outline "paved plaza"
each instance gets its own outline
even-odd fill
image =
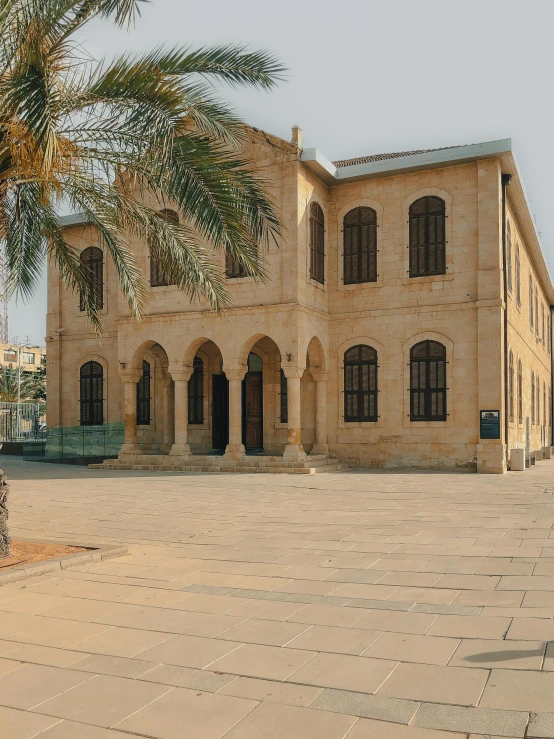
[[[11,481],[11,535],[100,544],[126,543],[129,555],[30,578],[0,587],[0,738],[5,739],[128,739],[132,736],[178,739],[481,739],[488,737],[554,737],[554,460],[542,462],[530,471],[499,476],[436,473],[342,472],[310,476],[278,475],[214,475],[108,471],[24,462],[7,456],[0,460]]]

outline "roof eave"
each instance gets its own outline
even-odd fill
[[[305,166],[327,185],[334,185],[361,180],[390,176],[427,169],[458,165],[483,159],[500,156],[511,151],[511,139],[493,141],[457,147],[369,162],[343,167],[337,167],[315,148],[304,150],[301,155],[301,160]]]
[[[89,224],[92,221],[82,212],[69,215],[60,217],[59,221],[60,220],[62,228],[66,228],[76,226]]]

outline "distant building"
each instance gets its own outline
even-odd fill
[[[3,366],[17,369],[19,365],[19,352],[21,349],[21,368],[23,372],[33,372],[46,367],[46,348],[32,345],[19,347],[13,344],[0,342],[0,366]]]
[[[267,252],[267,284],[245,276],[239,263],[216,254],[228,283],[233,307],[217,316],[204,301],[192,303],[181,290],[169,284],[144,243],[130,241],[152,289],[147,316],[138,324],[119,292],[116,271],[99,236],[79,214],[66,219],[66,236],[90,270],[103,320],[103,335],[97,339],[76,296],[62,286],[58,269],[51,264],[48,279],[48,424],[64,438],[73,438],[82,455],[118,456],[117,466],[172,469],[260,468],[265,464],[276,469],[322,467],[331,456],[356,466],[461,469],[498,473],[506,472],[512,449],[541,450],[552,443],[552,312],[554,289],[508,140],[431,150],[369,156],[332,163],[316,149],[302,149],[298,128],[291,143],[250,128],[247,152],[269,182],[283,219],[283,236]]]

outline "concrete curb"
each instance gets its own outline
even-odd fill
[[[51,540],[21,537],[17,537],[18,541],[43,544],[62,543],[67,546],[74,546],[84,548],[88,550],[53,558],[43,561],[7,569],[4,573],[0,568],[0,586],[35,576],[94,562],[117,557],[128,553],[128,547],[121,545],[94,545],[77,541],[71,541],[55,542]]]

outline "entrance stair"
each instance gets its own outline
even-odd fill
[[[193,472],[279,473],[298,474],[312,474],[324,472],[334,472],[347,469],[346,465],[341,463],[336,459],[323,455],[308,455],[306,460],[302,462],[284,460],[282,456],[256,455],[247,455],[241,460],[225,460],[222,455],[191,455],[185,458],[176,458],[163,454],[141,454],[125,460],[117,459],[110,459],[98,464],[89,464],[90,469],[129,470]]]

